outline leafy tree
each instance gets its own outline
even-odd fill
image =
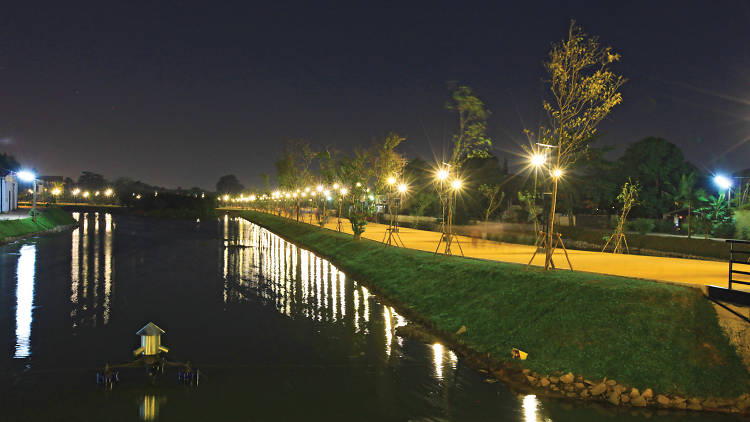
[[[100,174],[88,171],[84,171],[79,177],[77,183],[79,187],[83,189],[94,190],[101,190],[105,188],[108,184],[107,180]]]
[[[407,162],[403,155],[395,151],[396,147],[407,139],[394,132],[390,132],[382,141],[375,144],[371,153],[372,161],[372,169],[374,173],[376,192],[381,193],[388,191],[389,187],[387,180],[392,177],[397,180],[401,179],[402,174]]]
[[[244,190],[244,186],[240,183],[238,179],[234,174],[230,174],[221,177],[218,181],[216,185],[217,193],[222,194],[239,194]]]
[[[623,176],[629,177],[635,182],[642,186],[640,197],[642,206],[641,210],[647,217],[661,218],[664,213],[668,212],[673,208],[674,202],[673,192],[675,187],[679,187],[681,176],[695,172],[694,167],[686,161],[680,148],[662,138],[648,137],[630,145],[618,161],[620,172]]]
[[[711,195],[707,197],[701,197],[700,199],[704,206],[695,210],[698,217],[698,224],[706,239],[708,239],[709,235],[712,230],[723,230],[724,226],[731,225],[732,221],[732,211],[728,206],[727,201],[723,193],[718,196]]]
[[[0,171],[18,171],[21,167],[18,161],[12,155],[5,153],[0,153]]]
[[[598,125],[622,99],[619,89],[625,82],[624,78],[612,72],[608,66],[620,59],[620,55],[612,52],[611,47],[602,47],[597,37],[591,37],[584,33],[581,28],[571,21],[567,38],[558,43],[553,44],[548,59],[544,64],[548,79],[546,81],[550,90],[550,100],[542,102],[550,120],[549,126],[542,126],[538,134],[538,140],[555,147],[556,159],[553,165],[560,169],[569,167],[587,151],[591,139],[596,133]],[[546,245],[552,245],[552,239],[559,177],[553,177],[553,191]],[[545,270],[551,266],[551,247],[546,247]]]
[[[453,135],[452,140],[453,144],[449,164],[457,170],[469,159],[475,157],[488,157],[491,146],[491,141],[487,134],[487,126],[486,122],[491,113],[480,99],[474,95],[471,89],[466,86],[459,86],[453,91],[451,100],[446,105],[447,109],[456,112],[458,122],[457,133]]]
[[[347,201],[350,205],[347,215],[351,225],[354,235],[354,239],[360,239],[365,230],[367,223],[367,219],[371,217],[374,210],[372,201],[368,201],[367,192],[367,187],[369,182],[373,176],[373,172],[371,164],[372,160],[371,152],[357,148],[352,156],[343,156],[339,165],[339,171],[343,184],[348,187]]]

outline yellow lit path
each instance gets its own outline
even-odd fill
[[[727,287],[728,264],[724,262],[705,260],[604,253],[569,249],[568,253],[574,270],[691,285],[698,287],[702,285],[715,285]],[[497,242],[462,236],[457,236],[466,257],[515,263],[527,264],[536,249],[532,246]],[[440,233],[400,227],[400,237],[407,248],[434,252],[440,237]],[[384,237],[386,225],[369,223],[363,237],[380,242]],[[557,267],[565,270],[569,269],[562,249],[556,249],[553,259]],[[537,254],[532,265],[544,266],[544,254]],[[343,232],[352,233],[348,220],[342,220]],[[326,229],[337,230],[336,219],[332,218]],[[455,255],[461,254],[454,243],[451,248]]]

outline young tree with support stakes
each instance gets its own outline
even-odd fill
[[[553,45],[544,66],[547,74],[546,82],[549,87],[550,99],[543,102],[543,107],[549,118],[549,126],[541,127],[537,137],[544,144],[553,147],[552,155],[555,161],[550,171],[553,181],[551,206],[545,241],[545,271],[551,267],[555,212],[557,200],[559,177],[555,177],[555,172],[562,174],[563,169],[570,167],[588,148],[591,139],[596,133],[598,125],[622,99],[619,89],[627,80],[609,70],[610,65],[620,59],[620,55],[613,52],[611,47],[602,47],[597,37],[588,36],[575,22],[571,21],[567,38]]]
[[[492,140],[486,135],[487,129],[486,122],[491,113],[480,99],[466,86],[459,86],[453,91],[451,100],[446,104],[446,109],[455,112],[457,117],[457,132],[453,135],[450,159],[439,167],[436,177],[436,186],[443,210],[442,235],[436,251],[438,253],[441,243],[445,242],[443,254],[447,255],[451,254],[451,246],[454,236],[452,230],[453,216],[456,196],[464,184],[460,177],[461,166],[469,159],[475,157],[482,158],[488,158]]]
[[[292,192],[304,187],[312,180],[311,167],[313,161],[317,154],[311,147],[309,142],[304,140],[288,140],[285,144],[280,157],[275,163],[279,185],[282,188]],[[299,222],[300,216],[301,198],[298,196],[294,198],[294,202],[296,218]]]
[[[487,235],[487,229],[489,217],[496,212],[502,203],[505,196],[504,192],[500,190],[501,186],[499,185],[492,185],[482,184],[478,190],[484,196],[487,201],[487,206],[485,210],[484,220],[485,224],[485,238]]]
[[[618,223],[616,228],[603,247],[602,252],[606,251],[607,247],[612,244],[614,254],[621,253],[623,249],[621,248],[624,246],[626,252],[629,252],[626,237],[624,232],[624,228],[628,214],[633,206],[638,204],[638,200],[639,186],[629,181],[624,184],[620,193],[617,197],[617,200],[622,203],[622,210],[620,215],[618,218]]]
[[[385,193],[389,217],[389,226],[386,234],[392,234],[394,227],[394,222],[397,217],[394,213],[394,205],[396,198],[396,188],[400,181],[407,162],[403,155],[395,151],[396,147],[407,139],[393,132],[390,132],[382,141],[375,144],[371,152],[376,194],[380,195]]]

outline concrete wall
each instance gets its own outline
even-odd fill
[[[0,178],[0,212],[7,212],[12,211],[18,208],[18,184],[16,178],[11,175]]]

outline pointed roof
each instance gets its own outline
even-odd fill
[[[166,332],[152,322],[150,322],[140,329],[135,335],[142,336],[152,336],[164,334]]]

